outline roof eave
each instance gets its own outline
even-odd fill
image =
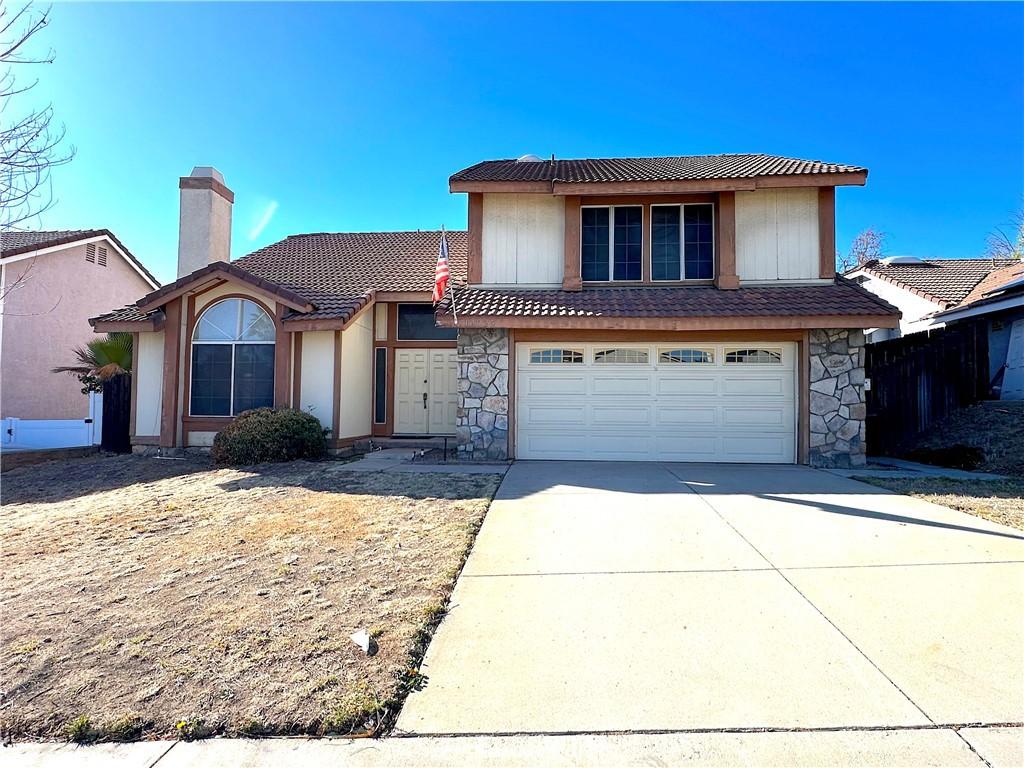
[[[297,312],[310,312],[316,307],[303,297],[292,291],[227,262],[214,262],[170,283],[140,299],[136,305],[140,311],[146,312],[162,306],[178,297],[187,293],[196,285],[208,282],[219,276],[242,283],[265,294]]]
[[[459,313],[457,323],[450,313],[444,311],[436,316],[437,326],[448,328],[519,328],[685,331],[750,330],[772,330],[855,328],[895,328],[899,326],[900,313],[863,315],[715,316],[672,317],[579,315],[570,316],[467,315]]]
[[[721,178],[666,181],[613,181],[591,182],[539,181],[484,181],[462,180],[451,176],[448,189],[453,193],[501,192],[508,193],[530,193],[560,195],[599,194],[673,194],[726,191],[752,191],[769,188],[860,186],[866,185],[868,170],[850,172],[777,175],[743,178]]]

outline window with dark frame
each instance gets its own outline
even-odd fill
[[[713,204],[651,205],[651,276],[653,281],[709,280],[714,278],[714,221]]]
[[[219,301],[204,310],[196,325],[192,340],[190,396],[190,416],[232,416],[253,408],[274,406],[275,325],[269,315],[256,303],[245,299],[232,298]]]
[[[374,372],[374,424],[385,424],[387,416],[387,347],[376,347],[375,351]]]
[[[581,212],[581,276],[584,281],[638,281],[642,279],[643,241],[643,206],[618,206],[582,207]]]
[[[438,327],[435,323],[434,307],[430,304],[398,304],[398,323],[397,336],[398,340],[424,340],[451,341],[457,339],[457,329]]]

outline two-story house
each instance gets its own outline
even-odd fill
[[[89,317],[160,286],[158,281],[113,233],[106,229],[47,231],[0,231],[0,418],[6,420],[2,447],[61,447],[80,444],[89,439],[90,398],[81,392],[82,384],[70,375],[53,373],[52,368],[76,364],[73,350],[91,340]]]
[[[429,302],[440,232],[321,234],[293,236],[230,264],[212,221],[230,217],[231,193],[217,176],[199,174],[181,179],[182,215],[178,280],[129,307],[95,319],[96,330],[126,329],[140,334],[134,442],[171,448],[207,444],[222,425],[246,407],[275,404],[311,409],[329,430],[336,448],[373,436],[454,433],[466,459],[581,459],[861,464],[864,460],[864,328],[896,327],[900,313],[885,301],[834,274],[835,187],[866,183],[864,168],[762,155],[717,155],[663,158],[544,160],[534,156],[480,163],[451,176],[450,191],[468,194],[468,231],[448,234],[453,277],[458,286],[435,311]]]

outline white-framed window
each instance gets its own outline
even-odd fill
[[[664,348],[659,351],[659,362],[666,364],[714,364],[714,352],[710,349],[706,349],[685,347],[683,348]]]
[[[581,206],[580,252],[582,281],[594,282],[623,281],[641,281],[643,271],[643,205],[624,205],[620,206]]]
[[[782,363],[782,350],[777,348],[734,348],[725,350],[725,362],[728,364],[758,364],[777,365]]]
[[[274,406],[274,382],[275,324],[269,314],[255,302],[246,299],[228,298],[208,306],[200,316],[193,332],[191,356],[190,416],[232,416],[253,408]]]
[[[531,349],[530,354],[530,364],[583,364],[583,354],[582,350],[575,349],[553,348],[547,348],[543,349]]]
[[[714,278],[714,206],[710,203],[694,204],[651,204],[651,281],[709,280]]]
[[[608,348],[610,349],[595,350],[593,363],[598,364],[647,364],[649,361],[649,355],[648,350],[632,348]]]

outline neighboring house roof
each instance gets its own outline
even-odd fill
[[[956,305],[963,301],[981,281],[994,271],[1014,264],[1012,260],[974,259],[921,259],[919,264],[887,264],[883,261],[873,260],[851,270],[847,274],[863,271],[874,277],[904,288],[915,294],[948,308]]]
[[[308,311],[290,313],[284,320],[347,320],[372,300],[373,292],[431,292],[440,242],[440,230],[368,233],[322,233],[294,235],[258,250],[229,264],[221,262],[202,268],[141,299],[136,307],[128,307],[94,318],[91,322],[118,323],[143,322],[151,319],[150,314],[139,310],[154,308],[154,303],[179,291],[187,284],[218,271],[254,285],[271,294],[280,294],[291,303],[311,305]],[[468,237],[466,231],[449,231],[447,235],[451,276],[454,282],[464,281],[467,275]]]
[[[838,278],[835,283],[820,285],[743,287],[736,290],[721,290],[713,286],[598,288],[580,291],[459,288],[453,292],[457,316],[524,318],[636,317],[649,318],[715,317],[864,316],[898,315],[899,310],[875,295],[851,282]],[[445,301],[438,316],[452,318],[451,302]]]
[[[1017,304],[1024,304],[1024,263],[1015,260],[1008,265],[992,271],[972,289],[970,293],[958,304],[934,315],[938,319],[945,321],[956,319],[955,315],[969,311],[971,315],[975,315],[1004,308],[1007,301]]]
[[[149,271],[109,229],[90,229],[88,230],[25,231],[5,231],[0,234],[0,258],[7,258],[47,248],[64,245],[71,245],[84,240],[99,237],[104,237],[110,240],[125,257],[142,273],[143,277],[155,287],[159,287],[160,283]]]
[[[719,179],[748,179],[775,176],[834,174],[864,174],[868,171],[863,167],[763,154],[721,154],[685,156],[624,158],[565,159],[526,161],[509,159],[484,161],[460,171],[450,177],[450,182],[527,182],[531,181],[575,183],[680,181]]]

